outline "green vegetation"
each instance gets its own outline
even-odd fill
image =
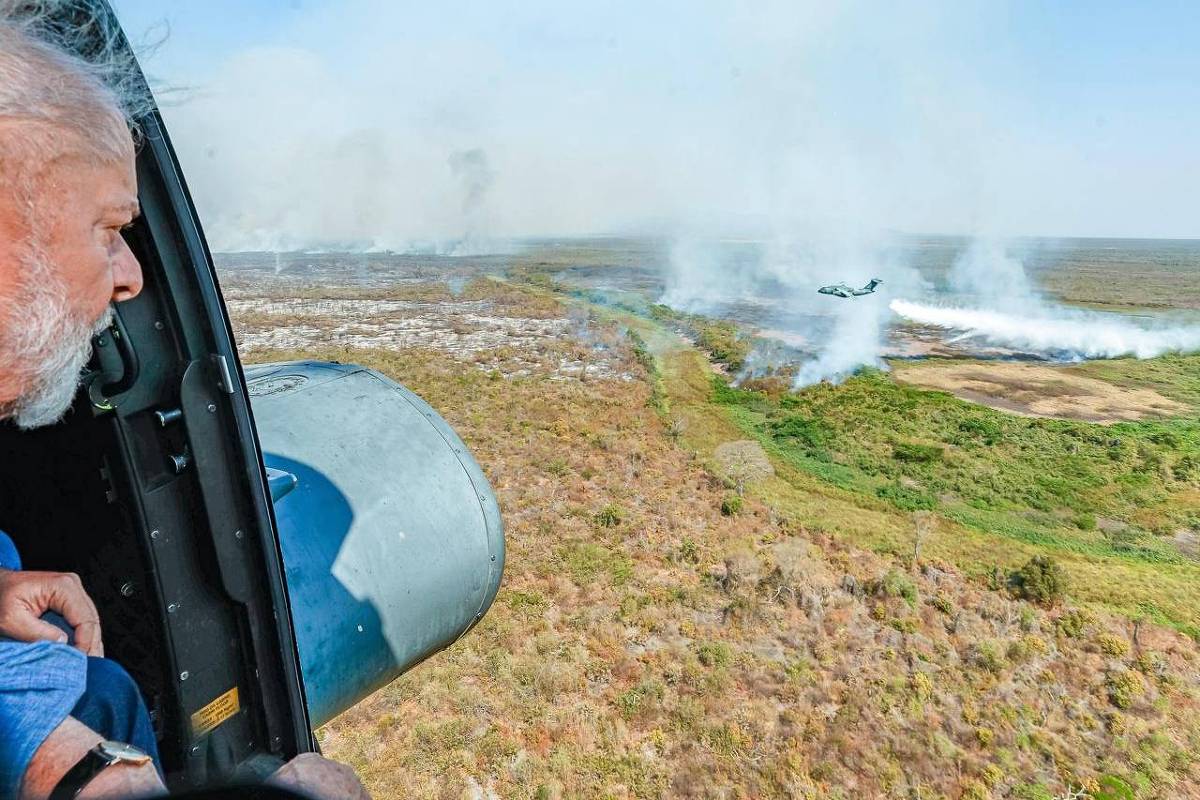
[[[1086,422],[1023,417],[967,402],[948,394],[898,383],[885,372],[867,369],[838,386],[819,384],[796,393],[734,388],[719,376],[712,376],[708,400],[723,408],[743,434],[755,437],[773,457],[795,469],[788,479],[797,486],[810,484],[803,474],[844,492],[865,510],[882,504],[901,512],[933,511],[958,529],[1020,543],[1026,559],[1011,568],[1014,593],[1040,603],[1058,603],[1070,587],[1132,614],[1142,614],[1200,634],[1200,598],[1185,599],[1180,587],[1200,583],[1200,565],[1175,546],[1176,532],[1200,527],[1200,418],[1184,417],[1103,425]],[[1104,362],[1075,368],[1117,383],[1149,387],[1175,399],[1192,401],[1200,397],[1200,357],[1175,357],[1145,361]],[[936,546],[968,568],[985,574],[994,568],[969,539],[950,543],[943,535]],[[1106,565],[1108,583],[1081,585],[1079,568],[1086,563]],[[1122,590],[1137,587],[1136,602]]]
[[[722,500],[720,508],[721,512],[724,516],[731,516],[741,513],[743,506],[743,498],[737,494],[730,494],[725,496]]]
[[[669,415],[669,406],[661,373],[655,360],[651,354],[643,337],[636,330],[629,330],[627,333],[635,360],[645,371],[651,390],[650,397],[648,401],[649,405],[664,419]]]
[[[599,526],[605,528],[615,527],[620,524],[624,516],[624,511],[618,506],[614,504],[608,504],[594,515],[595,522]]]
[[[1061,601],[1066,593],[1066,578],[1061,567],[1052,559],[1046,556],[1035,556],[1011,576],[1011,583],[1016,595],[1030,601],[1046,605],[1054,605]]]
[[[752,348],[751,341],[742,335],[735,323],[677,311],[665,305],[658,304],[650,307],[649,312],[650,318],[666,326],[679,331],[693,339],[698,347],[707,352],[713,361],[724,365],[735,372],[741,369]]]

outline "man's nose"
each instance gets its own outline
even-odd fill
[[[123,238],[112,265],[113,277],[113,293],[112,298],[114,302],[121,302],[132,299],[139,294],[143,286],[143,274],[139,263]]]

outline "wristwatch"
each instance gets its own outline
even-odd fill
[[[98,775],[108,767],[118,764],[143,765],[152,761],[151,757],[140,749],[128,744],[112,741],[102,741],[93,748],[63,776],[51,793],[48,800],[72,800]]]

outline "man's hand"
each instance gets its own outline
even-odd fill
[[[294,758],[268,778],[267,783],[283,787],[316,800],[371,800],[364,786],[350,767],[328,759],[314,753],[303,753]]]
[[[89,656],[103,657],[103,648],[100,624],[97,610],[85,591],[78,576],[70,573],[33,572],[0,570],[0,636],[26,642],[44,641],[67,642],[69,636],[56,626],[41,619],[46,612],[59,613],[74,631],[74,646]]]

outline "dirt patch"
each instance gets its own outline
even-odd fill
[[[1188,529],[1180,529],[1173,537],[1173,542],[1179,552],[1187,557],[1194,559],[1200,559],[1200,532]]]
[[[946,362],[899,365],[895,371],[897,381],[949,392],[963,399],[1019,415],[1084,421],[1102,424],[1166,417],[1188,413],[1189,408],[1150,389],[1119,387],[1104,381],[1075,374],[1069,367],[1013,362]]]

